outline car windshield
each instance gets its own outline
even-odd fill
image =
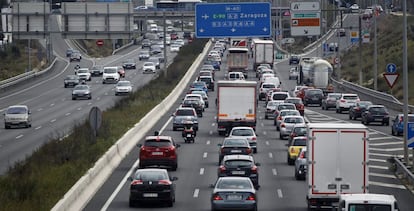
[[[379,113],[383,113],[387,112],[387,109],[384,107],[374,107],[370,108],[371,113],[372,112]]]
[[[294,132],[298,134],[306,134],[307,130],[306,132],[307,128],[305,127],[296,127],[295,129],[294,127]]]
[[[104,73],[117,73],[117,72],[116,68],[106,68],[105,70],[104,68]]]
[[[279,114],[282,116],[294,115],[298,115],[300,113],[297,111],[283,111]]]
[[[203,96],[203,97],[207,97],[206,93],[203,91],[192,91],[192,94],[199,94]]]
[[[134,60],[133,59],[129,59],[129,60],[124,61],[124,63],[134,63]]]
[[[122,81],[118,82],[117,86],[130,86],[130,82],[128,81]]]
[[[226,139],[223,144],[223,145],[230,146],[245,145],[246,145],[246,140],[240,139]]]
[[[88,70],[86,69],[80,69],[76,72],[81,73],[88,73]]]
[[[277,87],[273,84],[264,84],[263,83],[262,88],[275,88]]]
[[[144,66],[154,66],[154,64],[152,63],[145,63]]]
[[[193,116],[194,114],[195,113],[191,110],[187,109],[181,109],[176,111],[176,116]]]
[[[285,100],[287,97],[287,95],[285,94],[274,94],[273,96],[273,100]]]
[[[251,189],[252,187],[251,183],[247,180],[220,180],[217,185],[217,188],[222,189]]]
[[[306,139],[304,138],[296,138],[293,140],[293,144],[291,145],[296,146],[306,146]]]
[[[343,96],[343,99],[350,100],[356,100],[359,98],[356,96]]]
[[[279,105],[278,108],[278,110],[292,109],[296,109],[295,105]]]
[[[233,130],[231,134],[233,136],[253,136],[254,134],[252,130],[248,129],[235,129],[237,130]]]
[[[287,123],[303,123],[303,119],[299,118],[294,118],[289,117],[285,118],[284,122]]]
[[[341,96],[341,94],[328,94],[328,98],[330,98],[339,99]]]
[[[162,140],[162,139],[160,140],[146,140],[144,144],[145,147],[168,147],[172,145],[171,141],[167,140]]]
[[[167,174],[164,173],[166,172],[156,171],[149,171],[145,170],[147,171],[137,171],[134,176],[135,181],[136,180],[147,181],[156,181],[165,180],[169,180],[169,178]]]
[[[8,109],[6,113],[9,114],[25,114],[27,113],[27,109],[24,107],[12,107]]]
[[[310,89],[306,91],[309,95],[315,95],[320,94],[318,95],[323,95],[323,94],[322,90],[312,90]]]
[[[372,105],[372,103],[368,101],[369,102],[361,102],[363,101],[359,102],[359,107],[369,107],[367,106]]]
[[[252,165],[252,162],[249,160],[228,160],[224,162],[225,166],[230,167],[248,167]]]
[[[88,86],[77,86],[73,89],[78,90],[88,90]]]
[[[290,103],[297,104],[302,103],[301,99],[299,98],[295,99],[297,98],[293,99],[286,99],[285,101],[286,103]]]
[[[78,76],[72,75],[71,76],[67,76],[66,79],[69,80],[74,80],[78,79]]]
[[[275,101],[272,101],[268,102],[267,106],[271,107],[272,106],[277,106],[279,103]]]

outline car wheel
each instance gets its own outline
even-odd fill
[[[389,126],[389,122],[386,122],[385,125],[388,126]]]
[[[254,148],[253,151],[253,153],[257,153],[257,148]]]
[[[281,133],[280,132],[279,137],[282,141],[283,139],[283,137]]]
[[[67,85],[65,83],[64,88],[67,88]]]
[[[72,97],[72,100],[76,100],[76,98],[74,97]]]
[[[395,133],[393,128],[391,128],[391,133],[394,137],[395,135]]]
[[[336,113],[339,113],[339,111],[337,107],[336,109]]]
[[[280,129],[277,125],[276,130],[279,131],[280,131]]]
[[[177,128],[175,127],[172,128],[173,131],[177,131]]]
[[[5,129],[10,129],[10,126],[5,124]]]
[[[296,180],[300,180],[300,178],[296,170],[295,171],[295,178]]]
[[[129,202],[129,207],[135,207],[135,202],[134,201],[130,199]]]
[[[339,108],[339,113],[342,113],[342,108]]]
[[[288,165],[293,165],[294,164],[294,160],[289,157],[289,154],[287,157],[287,161]]]
[[[169,207],[173,207],[173,199],[170,199],[167,203],[168,208]]]
[[[221,136],[224,136],[225,134],[225,132],[224,131],[220,131],[217,133]]]
[[[176,171],[178,167],[178,164],[174,164],[172,167],[171,171],[172,169],[172,171]]]
[[[352,117],[350,113],[349,116],[349,120],[352,120]]]
[[[268,117],[269,116],[265,115],[265,119],[268,119]]]

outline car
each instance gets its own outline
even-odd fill
[[[372,9],[365,9],[362,15],[362,18],[363,20],[370,19],[373,17],[373,13]]]
[[[224,156],[222,163],[218,168],[218,177],[238,176],[243,177],[249,177],[253,184],[256,189],[259,189],[260,185],[259,184],[259,173],[258,166],[260,166],[260,163],[256,163],[252,155],[245,155],[235,154],[233,155],[228,155]]]
[[[141,48],[150,48],[151,46],[151,41],[148,39],[143,39],[141,43]]]
[[[348,8],[350,9],[352,13],[359,13],[359,10],[360,8],[358,4],[353,4]]]
[[[340,98],[336,101],[336,113],[341,113],[345,110],[349,110],[349,108],[357,102],[360,101],[359,97],[357,94],[349,93],[343,93]]]
[[[292,67],[289,72],[289,80],[297,80],[299,76],[299,71],[297,67]]]
[[[159,58],[152,56],[148,59],[148,62],[153,62],[155,65],[156,69],[160,69],[161,66]]]
[[[245,177],[219,177],[216,182],[215,185],[211,185],[211,187],[214,187],[210,198],[211,202],[211,211],[222,210],[226,209],[229,210],[257,210],[258,204],[257,198],[256,191],[253,184],[249,178]]]
[[[182,39],[177,39],[173,42],[176,44],[180,45],[180,47],[184,46],[185,45],[185,41]]]
[[[80,79],[78,75],[67,75],[64,80],[64,88],[70,87],[74,87],[80,83]]]
[[[197,80],[201,79],[200,78],[200,76],[208,76],[214,79],[214,71],[208,70],[202,70],[198,73],[198,77]]]
[[[74,53],[74,49],[73,49],[70,48],[66,50],[66,57],[70,57],[72,53],[73,51]]]
[[[91,90],[89,86],[84,84],[78,84],[80,85],[76,85],[72,91],[72,100],[83,99],[92,99],[92,97]]]
[[[332,42],[328,44],[328,47],[329,51],[338,51],[338,43],[336,42]]]
[[[360,118],[362,113],[365,112],[366,108],[371,105],[373,105],[374,104],[370,101],[361,101],[357,102],[353,105],[350,107],[349,112],[349,119],[356,120],[358,118]]]
[[[212,65],[216,71],[220,71],[221,69],[221,63],[217,61],[205,60],[203,63],[203,65]]]
[[[184,39],[188,39],[192,38],[192,32],[186,31],[184,31],[183,36]],[[190,26],[190,23],[189,24]]]
[[[299,56],[295,55],[291,55],[289,59],[289,65],[295,64],[299,64],[300,58]]]
[[[80,80],[89,81],[91,81],[91,74],[89,70],[89,68],[81,68],[76,71],[76,75],[78,75]]]
[[[162,48],[157,45],[152,45],[150,51],[150,55],[154,55],[159,54],[163,52]]]
[[[288,165],[293,165],[295,161],[298,156],[301,149],[307,145],[307,137],[302,136],[298,136],[293,138],[288,145],[287,154],[287,161]]]
[[[240,126],[236,126],[238,127],[233,127],[229,133],[229,136],[227,137],[234,138],[244,138],[248,140],[249,144],[253,151],[253,153],[257,153],[257,136],[253,128],[252,127]]]
[[[404,131],[404,126],[403,128],[404,122],[404,114],[398,114],[392,119],[391,130],[391,134],[395,136],[399,136],[403,135]],[[408,121],[406,122],[414,122],[414,114],[408,114]]]
[[[4,125],[5,129],[9,129],[12,127],[20,127],[22,126],[28,128],[32,126],[32,121],[31,112],[28,106],[26,105],[12,105],[7,108],[4,114]]]
[[[279,101],[269,101],[266,105],[265,115],[265,119],[274,119],[276,117],[274,111],[275,113],[276,106],[283,102]]]
[[[273,83],[269,82],[265,82],[260,85],[259,94],[259,100],[266,100],[266,96],[269,89],[277,88],[275,87],[277,86]]]
[[[253,151],[249,144],[248,140],[245,138],[236,138],[228,137],[223,140],[222,144],[218,144],[219,148],[219,160],[218,165],[221,165],[224,156],[229,155],[236,154],[251,155]]]
[[[200,88],[208,94],[208,89],[207,84],[203,81],[194,81],[190,86],[190,88]]]
[[[295,161],[295,179],[298,180],[304,180],[306,179],[307,165],[307,147],[305,146],[303,147],[302,147]]]
[[[279,131],[280,131],[280,126],[282,122],[283,118],[283,117],[288,116],[301,116],[299,111],[294,109],[284,109],[279,111],[277,116],[274,119],[274,125],[276,126],[276,130]]]
[[[201,71],[210,71],[214,73],[216,70],[216,68],[211,64],[203,64],[200,70]]]
[[[176,109],[176,111],[172,114],[173,118],[173,121],[172,119],[173,125],[172,130],[175,131],[180,128],[184,128],[184,122],[189,121],[193,122],[193,126],[196,131],[199,129],[198,116],[195,109],[191,107],[180,107]]]
[[[188,94],[197,94],[201,95],[205,104],[205,108],[208,108],[209,106],[208,96],[204,91],[200,90],[190,90],[192,91]]]
[[[296,110],[296,108],[295,104],[291,103],[280,102],[275,108],[273,116],[276,118],[279,114],[280,111],[283,110]]]
[[[178,38],[178,34],[174,32],[172,33],[170,33],[171,40],[177,40]]]
[[[75,52],[73,51],[70,55],[69,59],[71,63],[73,61],[79,61],[79,63],[82,58],[81,54],[79,53],[81,52]]]
[[[184,100],[189,99],[195,99],[200,100],[201,103],[203,107],[203,111],[205,107],[206,109],[206,104],[202,95],[200,94],[186,94],[184,98]]]
[[[118,67],[114,66],[110,66],[112,67],[104,67],[103,73],[102,76],[102,82],[103,84],[111,82],[112,83],[116,83],[120,80],[120,76],[118,72]]]
[[[136,69],[136,61],[135,63],[134,59],[128,59],[124,61],[122,65],[123,68],[126,69]]]
[[[322,99],[324,98],[324,94],[322,90],[320,89],[314,89],[313,88],[305,90],[304,99],[303,101],[305,106],[307,106],[313,104],[318,104],[320,107],[322,104]]]
[[[208,89],[212,91],[214,91],[214,89],[215,85],[214,80],[212,76],[200,76],[198,79],[198,81],[202,81],[206,83]]]
[[[181,102],[181,107],[187,107],[194,108],[199,118],[203,116],[203,112],[204,110],[202,101],[200,99],[196,99],[192,98],[194,99],[184,99],[182,103]]]
[[[166,169],[150,168],[146,169],[137,169],[133,175],[134,176],[129,177],[130,184],[129,205],[130,207],[134,207],[137,204],[144,202],[166,203],[168,207],[172,207],[175,201],[175,195],[176,185],[172,182],[178,179],[175,177],[170,177]]]
[[[274,70],[268,69],[264,70],[263,70],[262,74],[260,76],[259,82],[262,83],[266,81],[264,80],[268,77],[275,77],[275,75],[273,71]]]
[[[298,97],[298,92],[303,88],[308,86],[301,85],[298,85],[293,89],[292,90],[292,95]]]
[[[346,30],[343,28],[339,28],[337,31],[337,36],[340,37],[346,36]]]
[[[90,68],[91,76],[101,76],[103,73],[103,69],[104,69],[103,65],[95,65]]]
[[[171,44],[170,47],[170,52],[179,52],[181,47],[181,45],[177,44]]]
[[[329,110],[331,108],[335,108],[336,106],[336,102],[342,95],[342,93],[328,93],[327,96],[326,96],[322,99],[322,103],[321,108],[324,110]]]
[[[272,92],[270,99],[271,100],[275,100],[284,102],[285,99],[291,96],[288,94],[290,93],[282,91],[278,91],[276,92]]]
[[[371,105],[366,108],[366,109],[361,115],[361,123],[367,125],[373,122],[378,122],[382,124],[380,125],[384,125],[388,126],[389,124],[389,113],[387,109],[384,105]]]
[[[245,78],[243,72],[235,71],[231,71],[233,72],[229,72],[226,76],[227,76],[226,79],[229,80],[245,80]]]
[[[150,52],[146,50],[141,50],[139,53],[138,57],[140,61],[142,60],[146,60],[150,58]]]
[[[170,25],[168,26],[167,27],[167,32],[170,32],[168,33],[173,32],[174,32],[174,27]]]
[[[293,103],[295,105],[296,109],[297,110],[298,110],[301,116],[304,116],[304,111],[305,107],[302,100],[300,98],[296,97],[290,97],[286,98],[284,102],[287,103]]]
[[[121,66],[117,66],[117,71],[120,76],[120,77],[125,78],[126,77],[126,73],[124,68]]]
[[[124,80],[122,80],[118,82],[115,87],[115,95],[117,95],[128,94],[132,92],[132,85],[130,81]]]
[[[157,68],[156,69],[156,65],[152,62],[145,62],[143,65],[142,70],[143,68],[143,72],[144,74],[147,73],[155,73]]]
[[[284,116],[282,119],[282,120],[279,127],[279,129],[280,127],[279,138],[283,140],[285,136],[289,136],[294,126],[298,125],[302,125],[305,124],[305,121],[303,117],[301,116]]]
[[[176,171],[178,167],[178,161],[177,148],[181,146],[175,143],[171,136],[164,136],[159,135],[155,136],[149,136],[145,137],[143,144],[136,145],[140,148],[139,155],[139,168],[141,169],[150,166],[169,167],[172,171]]]
[[[293,138],[301,136],[307,136],[307,126],[305,125],[295,125],[292,130],[289,136],[288,141],[294,140],[293,139]]]

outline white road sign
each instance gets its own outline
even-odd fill
[[[292,2],[291,5],[291,11],[320,11],[320,3],[318,2]]]

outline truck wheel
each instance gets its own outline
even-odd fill
[[[220,136],[224,136],[225,134],[225,132],[221,131],[218,132]]]

